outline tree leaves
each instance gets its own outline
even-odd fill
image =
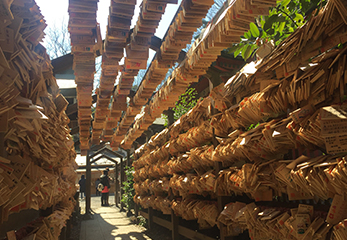
[[[250,31],[244,33],[244,37],[247,39],[251,39],[252,37],[252,35]]]
[[[243,48],[245,46],[243,45],[245,44],[241,43],[237,46],[239,47],[235,50],[234,54],[234,58],[236,58],[239,54]]]
[[[250,23],[250,30],[244,33],[240,40],[240,43],[234,45],[228,53],[234,53],[234,57],[236,57],[241,53],[243,59],[247,60],[249,57],[254,55],[256,49],[261,45],[269,41],[273,41],[277,45],[281,43],[286,38],[305,23],[305,17],[315,9],[320,7],[324,7],[326,0],[283,0],[276,2],[276,7],[270,8],[268,16],[261,16],[256,19],[256,23]]]
[[[247,60],[251,55],[252,51],[252,45],[247,45],[243,47],[242,54],[243,59]]]
[[[197,93],[195,88],[188,88],[185,93],[180,96],[178,101],[176,103],[174,109],[173,107],[174,115],[174,119],[177,120],[183,115],[189,111],[189,110],[195,106],[198,100],[196,97]]]
[[[292,1],[290,0],[283,0],[282,3],[281,3],[283,7],[285,7]]]
[[[282,35],[283,32],[283,28],[284,29],[286,23],[285,22],[281,22],[278,28],[278,33],[279,31]]]
[[[277,22],[278,18],[278,16],[277,15],[273,15],[269,17],[265,22],[263,28],[263,30],[267,32],[268,30],[272,28],[273,23]]]
[[[250,31],[253,37],[256,38],[260,36],[260,33],[258,27],[254,24],[256,23],[251,22],[250,25]]]

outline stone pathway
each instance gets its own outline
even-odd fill
[[[118,208],[114,206],[106,207],[101,207],[101,201],[99,196],[97,197],[95,196],[91,198],[91,206],[93,213],[91,220],[82,220],[81,227],[80,240],[145,240],[152,239],[144,233],[146,229],[132,223],[131,222],[124,212],[120,212]],[[81,213],[84,213],[85,204],[85,200],[80,201]],[[114,201],[114,197],[110,196],[110,203],[112,204]]]

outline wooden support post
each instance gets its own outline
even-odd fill
[[[86,159],[86,206],[85,213],[86,215],[90,214],[91,204],[91,167],[90,158],[89,156],[90,152],[88,151]]]
[[[130,157],[130,149],[128,149],[126,150],[127,154],[127,166],[130,167],[131,166]]]
[[[120,199],[122,199],[124,192],[123,188],[124,176],[124,165],[123,158],[121,158],[120,163]],[[120,210],[123,211],[124,209],[124,203],[122,202],[120,202]]]
[[[67,221],[66,228],[66,235],[67,239],[70,239],[71,237],[72,226],[72,222],[71,218]]]
[[[117,189],[118,191],[117,184],[117,163],[114,168],[114,199],[115,205],[117,208]]]
[[[153,218],[153,209],[154,208],[150,207],[148,209],[148,228],[149,230],[153,230],[154,228],[153,223],[154,225]]]
[[[5,157],[7,157],[7,154],[5,146],[5,134],[6,134],[5,132],[1,132],[0,135],[0,145],[1,143],[0,150],[0,156]]]
[[[153,134],[153,130],[149,127],[145,132],[146,138],[146,142],[147,144]]]
[[[170,126],[175,122],[174,117],[174,111],[171,109],[167,109],[169,110],[166,110],[162,113],[165,114],[167,116],[168,120],[168,126]]]
[[[135,217],[137,218],[139,215],[139,206],[136,202],[134,205]]]
[[[0,156],[2,157],[6,157],[7,153],[6,155],[5,142],[5,134],[6,134],[5,132],[1,132],[0,135]],[[1,207],[0,208],[0,216],[2,216],[3,212],[3,210],[4,206],[3,206]],[[4,223],[3,222],[2,218],[0,218],[0,224]],[[7,117],[6,115],[5,117]]]
[[[119,174],[119,170],[118,169],[120,165],[118,163],[115,168],[115,204],[118,208],[119,200],[118,202],[119,196],[119,182],[118,178]]]
[[[60,240],[67,240],[67,234],[66,227],[63,227],[60,234],[59,239]]]
[[[171,216],[172,232],[172,240],[178,240],[180,239],[178,230],[179,222],[179,217],[175,215],[174,211],[171,208]]]

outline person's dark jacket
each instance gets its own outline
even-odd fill
[[[80,190],[80,192],[85,192],[86,190],[86,180],[87,179],[83,178],[79,180]]]
[[[104,184],[103,185],[108,187],[109,189],[110,187],[110,185],[109,180],[107,175],[101,175],[100,178],[100,183]]]

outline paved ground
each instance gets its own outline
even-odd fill
[[[156,239],[160,240],[164,238],[150,237],[148,236],[152,234],[146,232],[146,229],[132,223],[131,222],[124,212],[120,212],[118,208],[114,206],[106,207],[101,207],[101,201],[99,195],[98,197],[94,196],[91,200],[91,206],[93,213],[91,220],[82,220],[81,227],[80,240],[141,240]],[[81,212],[83,215],[85,206],[85,200],[80,201]],[[114,203],[114,196],[110,196],[109,202],[112,204]]]

